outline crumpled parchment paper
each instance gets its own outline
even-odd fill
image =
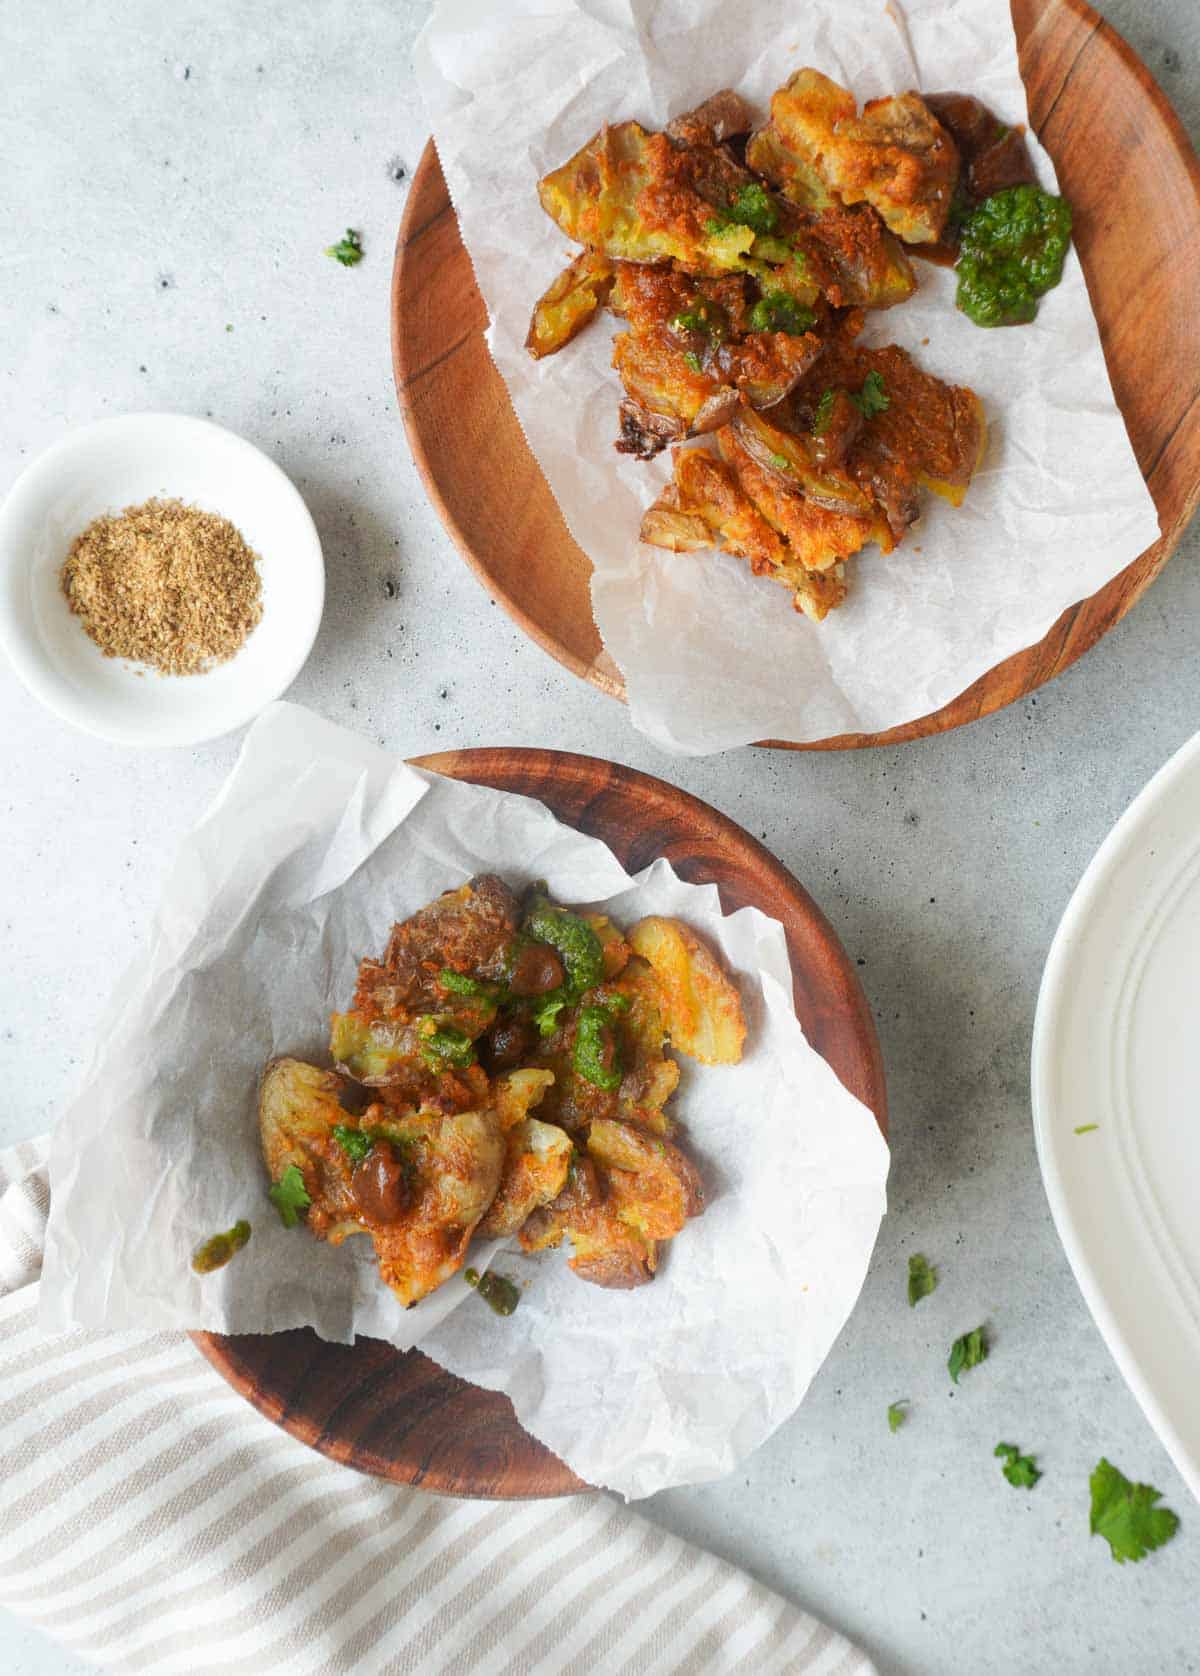
[[[363,1334],[422,1349],[455,1374],[508,1393],[523,1424],[588,1480],[634,1496],[727,1473],[793,1412],[857,1298],[883,1210],[888,1154],[872,1116],[807,1044],[791,1007],[791,978],[782,927],[753,908],[722,916],[714,887],[683,884],[663,860],[631,878],[604,845],[561,824],[538,802],[418,772],[381,750],[293,705],[275,705],[257,722],[217,803],[187,841],[165,886],[149,950],[117,988],[82,1091],[56,1127],[50,1163],[52,1198],[40,1302],[44,1327],[201,1328],[244,1334],[306,1325],[339,1343]],[[711,1204],[673,1243],[653,1284],[631,1292],[606,1292],[575,1279],[561,1250],[529,1257],[491,1241],[471,1260],[495,1263],[524,1289],[515,1315],[500,1319],[458,1277],[407,1313],[380,1282],[366,1239],[333,1249],[279,1223],[258,1148],[254,1102],[263,1064],[278,1053],[327,1061],[327,1015],[350,998],[359,957],[382,950],[392,923],[479,871],[497,871],[517,885],[541,877],[564,902],[599,905],[625,926],[648,911],[679,915],[708,935],[739,979],[751,1033],[742,1065],[710,1069],[687,1062],[673,1107],[709,1188]],[[254,1228],[249,1245],[218,1273],[197,1277],[188,1260],[197,1243],[243,1216]]]
[[[897,726],[941,707],[1001,660],[1041,639],[1066,607],[1096,591],[1158,537],[1158,522],[1114,399],[1077,255],[1029,327],[980,330],[954,309],[955,274],[917,259],[919,290],[908,304],[871,316],[864,342],[901,344],[931,373],[979,392],[991,426],[990,448],[960,511],[927,494],[923,519],[890,558],[872,548],[848,565],[851,598],[819,626],[793,612],[788,592],[727,555],[673,555],[638,543],[640,517],[670,475],[669,454],[646,465],[614,452],[620,384],[609,362],[615,322],[605,315],[557,355],[535,363],[522,347],[534,301],[575,251],[538,205],[536,180],[569,157],[604,122],[634,118],[654,129],[724,85],[740,90],[767,115],[770,93],[802,65],[816,66],[865,99],[907,89],[975,93],[1008,124],[1028,121],[1007,0],[704,0],[511,0],[502,8],[472,0],[440,0],[417,48],[417,68],[438,151],[491,323],[488,341],[528,439],[574,536],[593,561],[592,607],[606,646],[626,676],[634,724],[668,750],[701,754],[769,737],[799,741]],[[1056,188],[1052,162],[1030,134],[1043,185]]]

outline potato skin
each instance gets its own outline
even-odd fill
[[[661,991],[663,1012],[673,1047],[705,1064],[730,1064],[740,1061],[747,1031],[738,990],[705,943],[688,927],[677,920],[650,915],[634,926],[628,937],[631,947],[650,965]]]

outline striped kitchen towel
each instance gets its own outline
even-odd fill
[[[874,1676],[871,1662],[836,1633],[729,1566],[665,1533],[604,1494],[552,1502],[494,1504],[442,1499],[359,1475],[305,1448],[239,1399],[182,1334],[73,1332],[43,1339],[36,1326],[36,1293],[49,1197],[43,1140],[0,1153],[0,1600],[86,1660],[117,1671],[307,1676],[320,1673],[521,1676],[561,1673],[714,1676],[728,1672]]]

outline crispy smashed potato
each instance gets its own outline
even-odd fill
[[[867,102],[860,116],[853,94],[813,68],[799,70],[771,99],[772,159],[782,154],[794,160],[793,186],[813,176],[847,206],[867,202],[896,236],[911,244],[935,243],[944,229],[959,172],[959,153],[953,139],[919,95],[911,92]]]
[[[629,935],[631,947],[648,963],[662,994],[664,1020],[674,1047],[707,1065],[735,1063],[741,1059],[746,1030],[738,991],[706,944],[685,925],[674,919],[650,916],[636,923]]]
[[[260,1094],[259,1119],[264,1158],[276,1181],[291,1167],[298,1169],[309,1201],[305,1222],[312,1235],[335,1245],[358,1233],[372,1237],[382,1277],[405,1308],[411,1306],[462,1267],[472,1234],[494,1199],[501,1180],[506,1146],[496,1110],[445,1114],[418,1110],[401,1116],[383,1105],[371,1105],[358,1121],[340,1108],[333,1074],[292,1059],[280,1059],[267,1067]],[[335,1126],[346,1136],[370,1138],[360,1159],[335,1136]]]
[[[641,541],[677,554],[723,550],[748,560],[752,573],[787,586],[796,609],[818,623],[847,598],[846,563],[869,545],[890,554],[918,519],[925,490],[958,507],[982,458],[988,432],[975,393],[924,374],[903,350],[858,348],[866,311],[893,307],[910,297],[918,283],[906,247],[936,256],[952,246],[963,209],[977,202],[983,183],[1015,178],[1029,166],[1020,132],[1005,129],[974,99],[905,92],[858,106],[852,93],[814,68],[802,68],[774,93],[765,123],[734,90],[722,89],[654,134],[633,120],[606,126],[538,185],[541,204],[563,232],[584,247],[536,306],[527,347],[534,356],[553,353],[605,307],[626,324],[614,339],[612,361],[623,387],[615,449],[647,462],[671,446],[673,477],[642,517]],[[356,1063],[373,1068],[388,1045],[368,1040]],[[681,449],[679,443],[709,437],[714,448]]]
[[[481,875],[394,927],[383,959],[362,961],[351,1009],[332,1017],[332,1071],[294,1059],[276,1059],[265,1069],[259,1097],[259,1131],[273,1199],[288,1227],[302,1218],[313,1236],[335,1245],[357,1234],[370,1236],[382,1279],[408,1308],[463,1267],[472,1237],[518,1238],[527,1252],[571,1241],[573,1272],[597,1285],[629,1287],[652,1279],[664,1244],[705,1206],[701,1174],[676,1142],[666,1106],[679,1081],[679,1066],[665,1051],[666,1041],[706,1063],[729,1063],[740,1057],[745,1031],[736,986],[689,927],[670,919],[645,919],[628,935],[601,913],[575,914],[536,889],[522,900],[494,876]]]

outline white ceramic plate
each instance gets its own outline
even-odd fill
[[[282,470],[254,446],[211,422],[176,414],[141,414],[107,419],[72,432],[37,458],[18,479],[0,510],[0,644],[27,688],[53,712],[87,732],[130,745],[186,745],[217,737],[247,722],[291,684],[312,649],[324,602],[324,572],[319,537],[303,500]],[[102,655],[70,611],[59,584],[59,572],[72,541],[95,516],[155,497],[180,499],[230,518],[260,557],[263,618],[234,659],[201,675],[171,678]]]
[[[1084,874],[1056,934],[1043,977],[1033,1037],[1032,1100],[1038,1155],[1055,1222],[1085,1299],[1124,1376],[1191,1489],[1200,1499],[1200,734],[1156,775],[1118,822]]]

